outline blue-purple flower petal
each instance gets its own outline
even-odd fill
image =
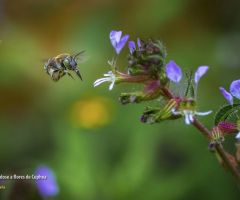
[[[126,35],[122,37],[120,41],[117,45],[115,49],[118,55],[122,49],[125,45],[129,37],[129,35]]]
[[[207,66],[202,66],[198,67],[198,68],[195,73],[195,77],[194,78],[195,84],[198,84],[199,81],[202,76],[208,71],[209,67]]]
[[[231,105],[233,105],[233,96],[222,87],[219,88],[221,92],[224,97],[229,103]]]
[[[131,54],[136,50],[136,46],[134,41],[129,41],[128,46]]]
[[[137,44],[139,49],[141,49],[141,45],[142,47],[141,42],[141,41],[138,37],[137,40]]]
[[[230,86],[230,93],[235,97],[239,99],[240,99],[240,80],[236,80],[232,82]]]
[[[110,38],[111,44],[113,45],[114,49],[117,44],[118,43],[119,43],[121,38],[122,32],[123,31],[118,31],[112,30],[114,31],[111,31],[109,36]]]
[[[126,35],[121,38],[122,34],[122,31],[118,31],[115,30],[111,31],[109,36],[110,38],[111,43],[115,50],[118,55],[120,53],[122,49],[125,45],[129,37],[129,35]]]
[[[182,71],[180,67],[172,60],[170,60],[169,63],[166,64],[166,74],[169,79],[174,82],[179,82],[181,80],[182,76]]]
[[[59,192],[59,188],[55,178],[55,176],[52,170],[46,166],[39,166],[36,170],[34,174],[37,176],[39,175],[42,176],[46,176],[47,178],[46,180],[42,179],[36,180],[36,184],[40,194],[44,197],[56,196]]]

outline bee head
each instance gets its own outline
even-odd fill
[[[77,63],[75,58],[71,56],[67,56],[69,57],[64,58],[63,62],[64,66],[70,70],[75,70],[77,66]]]
[[[67,56],[64,60],[63,62],[65,66],[69,69],[74,70],[77,68],[77,61],[84,53],[84,51],[82,51],[78,53],[71,56]]]
[[[77,63],[78,56],[82,54],[84,52],[81,52],[76,54],[72,56],[70,56],[70,55],[66,57],[63,59],[63,63],[66,68],[70,70],[75,71],[75,72],[82,81],[82,77],[78,68]]]

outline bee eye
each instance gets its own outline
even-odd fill
[[[64,65],[67,66],[71,63],[69,61],[66,57],[63,61]]]
[[[73,66],[76,66],[77,65],[76,61],[72,59],[70,63],[72,67]]]

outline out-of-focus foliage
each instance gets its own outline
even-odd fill
[[[140,199],[138,200],[155,199],[177,200],[182,199],[239,199],[239,191],[230,175],[221,168],[207,148],[207,143],[195,129],[185,126],[181,120],[164,124],[149,125],[141,124],[139,118],[146,104],[123,106],[118,103],[118,93],[123,90],[130,91],[137,86],[119,86],[109,93],[107,84],[93,89],[93,82],[108,70],[107,59],[113,50],[108,37],[111,29],[122,30],[133,38],[140,37],[144,39],[153,38],[160,39],[167,46],[168,54],[167,60],[174,59],[180,66],[194,70],[200,65],[209,65],[210,69],[206,77],[202,80],[198,95],[200,106],[203,110],[216,109],[224,100],[218,90],[218,86],[228,86],[232,80],[240,78],[239,36],[240,32],[239,21],[239,5],[238,1],[177,0],[171,1],[163,0],[133,1],[121,0],[84,1],[72,0],[34,0],[0,0],[0,72],[0,174],[31,174],[38,165],[49,165],[54,170],[59,186],[59,194],[56,199],[90,200],[94,199],[117,200]],[[75,53],[86,49],[85,61],[79,65],[84,81],[75,80],[65,77],[56,83],[52,82],[43,69],[43,61],[62,52]],[[36,186],[32,182],[7,181],[5,190],[0,190],[1,200],[16,196],[23,199],[37,199]],[[213,116],[203,118],[207,126],[213,126]],[[119,62],[125,69],[124,57],[119,56]],[[229,147],[228,151],[234,151],[234,147]]]
[[[78,126],[89,129],[91,128],[100,127],[105,125],[109,123],[110,119],[114,116],[113,110],[111,108],[111,103],[108,99],[101,97],[95,96],[91,96],[93,97],[84,98],[75,102],[72,107],[71,115],[71,119],[73,123],[77,126]]]

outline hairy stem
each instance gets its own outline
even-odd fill
[[[142,75],[132,76],[128,74],[126,74],[118,71],[116,72],[119,76],[121,81],[124,82],[132,83],[136,83],[140,82],[141,83],[146,81],[149,80],[149,75]]]
[[[218,144],[217,143],[215,147],[216,151],[221,158],[224,165],[229,169],[232,174],[236,179],[236,180],[240,182],[240,173],[238,169],[233,164],[227,155],[227,153],[224,149],[222,145]],[[209,141],[211,133],[197,118],[196,118],[194,118],[193,126],[197,128]]]
[[[174,95],[172,93],[168,88],[164,87],[161,88],[161,89],[164,94],[166,98],[170,99],[174,99]]]
[[[224,165],[225,166],[227,167],[238,182],[240,182],[240,172],[237,167],[233,164],[228,156],[226,151],[224,149],[222,145],[218,144],[217,143],[215,147],[216,151],[221,158]],[[193,121],[192,125],[200,131],[204,136],[204,137],[208,139],[208,142],[211,138],[211,131],[204,126],[198,119],[194,117],[194,121]],[[174,96],[168,88],[164,87],[162,90],[167,98],[170,99],[176,98]]]

